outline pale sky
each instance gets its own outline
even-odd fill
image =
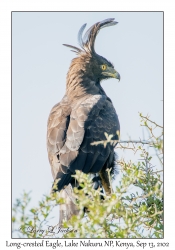
[[[69,48],[62,46],[63,43],[78,46],[77,38],[77,34],[81,26],[87,22],[87,28],[96,22],[101,21],[107,18],[115,18],[119,23],[115,26],[102,29],[97,37],[96,44],[96,52],[112,62],[121,76],[121,81],[113,79],[102,82],[103,87],[113,103],[119,117],[121,128],[121,140],[128,139],[128,136],[136,140],[143,137],[143,132],[139,125],[140,121],[138,114],[140,112],[145,115],[149,114],[152,119],[162,126],[163,122],[163,12],[13,12],[12,19],[12,202],[19,197],[23,190],[28,191],[32,190],[32,204],[37,205],[43,194],[49,194],[52,183],[52,177],[47,155],[46,142],[46,137],[47,121],[50,110],[55,104],[61,100],[65,92],[66,76],[71,60],[76,56]],[[125,153],[127,159],[133,155]],[[145,132],[145,140],[147,135]],[[120,152],[118,152],[120,158]]]

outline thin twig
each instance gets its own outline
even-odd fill
[[[147,117],[146,117],[141,114],[140,115],[141,117],[147,120],[155,125],[156,127],[163,128],[163,126],[158,125],[156,122],[152,121]]]

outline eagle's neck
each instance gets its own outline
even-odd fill
[[[84,78],[75,77],[73,80],[68,82],[66,90],[66,93],[70,101],[71,100],[82,98],[86,96],[88,96],[86,97],[99,94],[103,95],[107,95],[101,86],[99,81],[97,79],[96,81],[89,78],[88,77]]]
[[[87,74],[87,70],[84,64],[78,64],[73,62],[70,67],[67,75],[66,94],[70,101],[76,100],[80,98],[85,98],[83,97],[87,96],[99,94],[106,95],[102,87],[101,87],[99,79],[96,79],[94,75],[89,72]]]

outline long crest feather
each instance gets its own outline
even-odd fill
[[[94,46],[95,44],[95,40],[97,35],[100,30],[100,29],[111,26],[115,25],[119,22],[114,21],[114,18],[108,18],[110,19],[106,19],[100,22],[98,22],[91,26],[86,32],[83,37],[83,32],[86,26],[86,24],[83,25],[80,29],[78,33],[78,41],[81,48],[82,49],[80,49],[76,47],[71,45],[64,44],[62,44],[66,46],[74,49],[74,52],[78,53],[76,54],[81,54],[83,51],[87,53],[94,54],[96,54]]]
[[[87,24],[86,24],[82,25],[82,26],[79,31],[78,34],[78,41],[81,48],[83,49],[84,45],[82,37],[83,32]]]
[[[73,52],[80,53],[83,51],[77,47],[75,47],[76,46],[68,45],[68,44],[63,44],[64,46],[74,49],[74,50],[72,50]],[[75,51],[74,51],[75,50]]]
[[[88,29],[83,38],[84,46],[85,50],[89,50],[91,53],[95,53],[95,47],[94,49],[95,41],[96,37],[101,28],[112,26],[117,24],[118,23],[114,21],[114,18],[109,18],[95,24]]]

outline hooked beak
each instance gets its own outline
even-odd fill
[[[113,68],[112,67],[108,67],[106,72],[105,70],[102,74],[109,77],[118,79],[120,82],[120,78],[121,78],[119,73]]]
[[[120,82],[120,75],[116,70],[114,74],[113,73],[113,78],[115,78],[119,80]]]

